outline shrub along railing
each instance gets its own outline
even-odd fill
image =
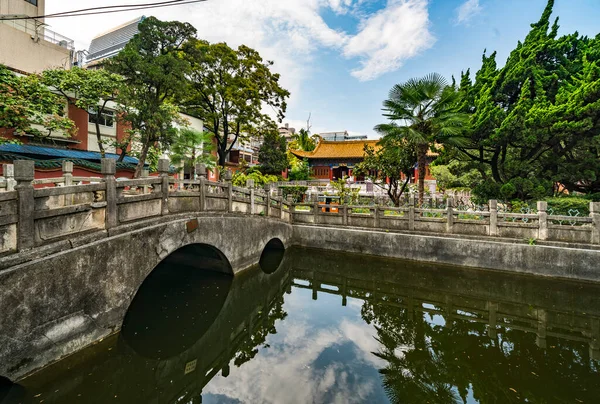
[[[34,161],[15,161],[13,179],[3,181],[8,191],[0,192],[0,254],[5,255],[52,243],[65,243],[84,242],[77,238],[141,220],[176,214],[200,212],[224,212],[271,217],[291,223],[325,226],[343,226],[372,229],[443,234],[513,238],[535,243],[539,240],[560,241],[575,243],[600,244],[600,203],[590,203],[588,216],[549,215],[546,202],[537,202],[537,213],[512,213],[499,211],[497,201],[490,201],[486,209],[464,210],[455,207],[452,197],[434,209],[417,205],[413,195],[402,207],[321,204],[317,203],[294,203],[291,195],[287,200],[264,189],[235,187],[231,182],[211,182],[206,179],[205,172],[199,169],[199,180],[185,180],[169,177],[169,160],[159,160],[159,176],[146,176],[136,179],[119,181],[115,178],[116,166],[114,159],[103,159],[101,165],[102,178],[76,178],[72,176],[72,165],[64,164],[62,178],[34,180]],[[14,167],[4,167],[4,173],[11,173]]]

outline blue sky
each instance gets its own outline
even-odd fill
[[[275,61],[275,68],[281,75],[282,84],[291,91],[286,121],[298,128],[304,125],[308,114],[312,112],[312,132],[348,130],[374,137],[373,126],[382,122],[381,104],[394,84],[436,71],[449,78],[468,68],[478,70],[483,50],[498,51],[498,61],[502,64],[519,39],[524,39],[532,22],[538,21],[547,0],[209,0],[203,3],[153,10],[152,14],[161,19],[188,21],[195,25],[201,37],[213,42],[225,41],[233,47],[243,43],[257,49],[267,59]],[[554,15],[560,17],[561,34],[576,32],[593,37],[600,32],[600,0],[556,0]],[[111,27],[140,16],[140,11],[120,14],[49,20],[51,29],[75,39],[78,49],[86,48],[93,37]],[[63,11],[81,7],[81,2],[74,0],[47,0],[47,12]],[[106,5],[104,0],[89,0],[85,6]],[[144,0],[128,0],[127,4],[148,2]]]

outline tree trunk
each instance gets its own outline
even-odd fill
[[[134,178],[138,178],[140,177],[145,164],[145,162],[150,146],[150,142],[146,142],[143,146],[142,150],[139,157],[138,163],[135,170],[134,174]]]
[[[125,157],[126,157],[127,152],[127,148],[126,147],[122,149],[121,148],[121,152],[119,157],[117,161],[118,162],[123,162]]]
[[[100,150],[101,158],[105,158],[105,150],[102,142],[100,129],[99,120],[99,116],[97,116],[96,119],[95,126],[96,130],[96,134],[99,150]]]
[[[218,156],[219,156],[218,165],[222,167],[225,167],[226,159],[226,154],[227,154],[224,148],[221,148],[221,146],[219,143]]]
[[[417,151],[418,175],[418,194],[419,204],[422,205],[424,198],[424,189],[426,170],[428,144],[419,144]]]

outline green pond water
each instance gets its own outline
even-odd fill
[[[281,253],[264,258],[262,268],[253,268],[235,277],[168,262],[161,264],[142,285],[127,314],[121,332],[16,383],[0,382],[0,403],[422,403],[600,403],[600,286],[354,255],[294,248],[287,250],[280,265]]]

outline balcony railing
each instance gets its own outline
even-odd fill
[[[29,34],[35,40],[40,39],[60,46],[70,50],[74,50],[74,41],[45,27],[44,24],[37,20],[31,19],[26,20],[0,20],[1,23],[11,26],[14,28]]]

